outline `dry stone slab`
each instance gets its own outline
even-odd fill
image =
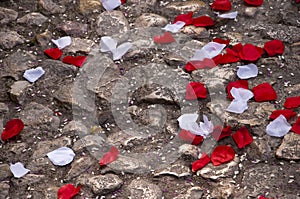
[[[283,140],[282,143],[278,149],[277,148],[276,155],[277,157],[289,160],[300,160],[300,147],[299,149],[300,143],[300,135],[292,132],[289,133],[285,135]]]
[[[14,10],[2,7],[0,7],[0,24],[7,24],[11,22],[16,20],[18,16],[18,12],[14,11]]]
[[[114,10],[115,11],[106,11],[100,14],[97,21],[97,28],[96,30],[99,36],[111,36],[115,34],[125,33],[126,32],[130,30],[129,24],[126,18],[122,12]]]
[[[67,21],[63,22],[57,26],[57,29],[61,30],[67,34],[67,35],[74,36],[81,36],[86,33],[87,33],[88,29],[88,24],[84,24],[79,22],[73,21]],[[76,38],[72,38],[72,44],[74,43],[74,39]]]
[[[130,198],[135,199],[147,198],[148,199],[158,199],[162,198],[162,192],[160,188],[156,185],[146,181],[145,180],[137,179],[138,180],[134,180],[128,185],[127,189],[129,189],[131,194],[130,197]]]
[[[17,21],[17,23],[20,23],[30,25],[37,25],[37,26],[41,25],[47,21],[48,19],[48,18],[40,13],[34,12],[27,14],[21,18],[20,17]]]
[[[66,9],[67,8],[63,5],[56,4],[56,3],[51,0],[39,0],[39,6],[40,6],[47,12],[45,13],[56,14],[60,14],[65,13]]]
[[[0,195],[0,199],[5,199],[9,196],[9,192],[10,186],[8,181],[2,181],[1,179],[0,186],[1,193]]]
[[[92,189],[95,194],[105,194],[109,193],[118,189],[122,186],[123,182],[117,175],[111,174],[107,174],[105,175],[101,175],[92,177],[87,180],[87,185]]]
[[[76,38],[72,38],[72,44],[64,49],[64,52],[75,53],[79,52],[88,53],[94,48],[96,44],[91,40],[87,39]]]
[[[24,101],[26,96],[26,90],[30,87],[30,83],[27,81],[17,81],[11,86],[10,95],[11,99],[14,101],[20,103],[18,104],[23,104]]]
[[[150,13],[145,13],[136,19],[135,24],[136,27],[142,27],[140,28],[149,27],[161,27],[165,26],[168,22],[168,20],[164,17],[156,14]]]
[[[9,166],[8,164],[0,164],[0,180],[2,181],[7,178],[12,176],[12,172],[11,174]]]
[[[102,5],[100,1],[96,0],[80,0],[79,5],[79,11],[83,14],[85,15],[90,13],[94,11],[99,11],[102,7]]]
[[[167,5],[166,8],[167,9],[175,10],[183,13],[188,12],[194,12],[200,9],[208,7],[207,6],[207,4],[202,1],[199,1],[194,0],[190,1],[178,2],[173,2]]]
[[[25,38],[17,33],[18,32],[12,31],[1,31],[0,34],[0,47],[4,49],[10,49],[16,46],[16,45],[23,44],[25,42]]]
[[[92,157],[86,156],[84,157],[82,157],[76,160],[71,163],[71,168],[68,172],[65,178],[68,180],[72,180],[71,179],[80,175],[89,169],[92,165],[96,163],[96,160],[91,158]]]

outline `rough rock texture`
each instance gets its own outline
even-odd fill
[[[298,146],[299,146],[300,142],[300,135],[299,135],[295,133],[291,132],[286,135],[285,135],[281,145],[280,146],[277,150],[276,152],[276,156],[280,158],[283,158],[289,160],[299,160],[300,158],[300,150]]]
[[[12,31],[4,31],[6,32],[1,31],[0,34],[0,47],[6,49],[10,49],[14,47],[19,44],[23,44],[25,41],[24,37],[17,33],[18,32]]]
[[[15,11],[11,9],[3,8],[5,7],[0,7],[0,24],[6,24],[11,22],[12,21],[16,20],[18,16],[18,12]]]
[[[152,184],[144,180],[133,180],[128,186],[127,188],[129,189],[131,194],[130,197],[135,199],[142,198],[157,199],[162,197],[162,192],[158,186],[154,184]]]
[[[100,14],[97,21],[97,32],[99,36],[109,36],[126,32],[129,30],[129,25],[127,20],[122,12],[118,11],[107,11]]]
[[[18,23],[24,23],[30,25],[41,25],[48,20],[48,18],[41,14],[39,13],[34,12],[30,13],[22,17],[17,20]]]

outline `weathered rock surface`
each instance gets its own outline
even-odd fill
[[[13,175],[12,174],[11,172],[8,164],[0,164],[0,177],[1,181],[4,180],[9,177]]]
[[[168,20],[166,18],[156,14],[150,13],[145,13],[136,19],[135,24],[136,27],[142,27],[140,28],[149,27],[157,27],[155,26],[161,27],[165,26],[168,22]]]
[[[191,1],[179,2],[175,2],[169,3],[166,7],[166,9],[172,9],[181,12],[194,12],[199,9],[204,8],[208,5],[202,1],[198,1],[192,0]]]
[[[109,169],[110,167],[113,171],[121,173],[121,172],[130,173],[143,173],[148,170],[147,164],[141,159],[138,159],[127,156],[121,155],[119,155],[116,161],[113,162],[109,164]]]
[[[71,168],[68,172],[66,176],[66,179],[69,180],[80,175],[86,171],[94,164],[97,162],[96,160],[89,157],[90,156],[84,156],[86,157],[82,157],[77,160],[73,161],[71,164]]]
[[[30,25],[41,25],[47,21],[48,19],[48,18],[41,14],[40,13],[32,12],[33,13],[26,14],[26,15],[22,17],[17,20],[17,23],[24,23]]]
[[[94,11],[99,11],[102,7],[102,5],[100,1],[94,0],[80,0],[79,7],[79,11],[83,14],[88,14]]]
[[[158,186],[149,182],[140,179],[138,180],[134,180],[128,185],[127,189],[129,189],[131,194],[130,197],[133,199],[147,198],[150,199],[158,199],[162,197],[162,192]]]
[[[127,20],[123,13],[119,11],[105,11],[99,15],[97,22],[97,30],[96,30],[99,36],[111,36],[115,34],[118,34],[127,32],[130,28]]]
[[[17,19],[18,15],[18,12],[14,11],[14,10],[2,7],[0,7],[0,24],[6,24],[11,22]]]
[[[105,194],[114,191],[118,189],[122,186],[123,181],[116,175],[112,174],[108,174],[104,175],[101,175],[92,177],[87,180],[86,184],[92,189],[95,194]]]
[[[27,88],[31,87],[30,86],[30,83],[26,81],[17,81],[11,86],[10,95],[12,100],[19,103],[20,104],[22,104],[24,101],[26,96],[26,92]]]
[[[87,53],[87,54],[94,48],[96,44],[91,40],[78,38],[72,38],[72,44],[63,50],[66,52],[76,53],[79,52]]]
[[[23,44],[25,42],[25,38],[17,33],[18,32],[12,31],[1,31],[0,34],[0,47],[4,49],[10,49],[16,46],[16,45]]]
[[[83,36],[86,32],[87,34],[88,28],[88,24],[84,24],[79,22],[71,21],[66,21],[56,27],[58,28],[57,29],[61,30],[68,35],[73,36]],[[76,38],[72,38],[72,42],[74,42],[74,39]]]
[[[298,147],[300,144],[300,135],[299,135],[295,133],[291,132],[286,135],[285,135],[283,140],[282,143],[278,149],[277,148],[276,155],[277,157],[289,160],[299,160],[300,158],[300,148]]]
[[[0,191],[1,195],[0,193],[0,199],[5,199],[9,196],[9,192],[10,186],[8,182],[9,181],[1,181],[0,183],[0,187],[1,193]]]
[[[39,0],[39,4],[46,12],[47,13],[53,14],[64,13],[66,11],[66,7],[63,5],[56,4],[56,3],[51,0]]]

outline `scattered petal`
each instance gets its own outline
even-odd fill
[[[258,74],[258,69],[256,65],[251,63],[251,64],[240,66],[238,66],[237,76],[241,79],[250,79],[248,78],[256,77]]]
[[[174,42],[175,42],[175,40],[171,33],[169,32],[165,32],[164,35],[160,36],[156,36],[154,37],[154,41],[155,43],[164,44],[168,44]]]
[[[191,72],[198,69],[210,69],[216,67],[216,65],[214,61],[212,59],[204,58],[203,61],[198,61],[196,60],[188,62],[185,66],[186,67],[184,67],[187,72]]]
[[[269,118],[270,119],[274,120],[275,119],[280,115],[282,115],[288,120],[289,120],[297,115],[297,113],[292,110],[288,110],[286,109],[284,110],[277,110],[273,111]]]
[[[268,83],[262,83],[252,89],[253,93],[254,93],[254,97],[255,101],[260,102],[275,100],[277,99],[277,95],[276,92],[272,86]]]
[[[254,95],[253,94],[250,90],[242,88],[237,88],[233,87],[230,92],[231,92],[231,94],[235,100],[243,101],[247,101],[246,102],[251,99]]]
[[[292,127],[291,126],[287,121],[285,117],[283,115],[279,115],[274,121],[270,122],[266,129],[268,135],[276,137],[281,137],[287,134]]]
[[[231,4],[230,0],[215,0],[211,6],[212,9],[218,11],[227,11],[231,10]]]
[[[231,93],[231,89],[234,87],[236,88],[240,88],[249,89],[248,85],[248,81],[246,80],[236,80],[238,81],[230,82],[229,82],[226,88],[228,96],[229,99],[232,100],[234,99]]]
[[[71,199],[75,196],[80,192],[81,186],[76,187],[72,184],[66,184],[59,188],[58,192],[57,193],[57,198],[60,199]]]
[[[239,57],[243,60],[248,61],[255,61],[259,59],[263,53],[263,52],[262,48],[255,46],[251,44],[245,44],[242,49],[239,53]]]
[[[207,96],[207,91],[203,83],[197,82],[190,82],[186,87],[186,100],[195,100],[193,99],[201,98],[205,99]]]
[[[7,140],[16,136],[22,131],[24,127],[24,122],[23,124],[22,120],[18,119],[11,119],[13,120],[8,121],[5,126],[5,128],[2,132],[1,137],[2,140]]]
[[[62,61],[63,63],[70,64],[76,66],[80,68],[84,63],[87,57],[85,56],[65,56]]]
[[[226,44],[222,44],[215,42],[210,42],[204,46],[199,50],[196,50],[194,56],[190,59],[192,60],[196,60],[201,61],[205,59],[206,58],[211,59],[220,54],[222,50],[226,47]]]
[[[177,23],[172,24],[168,24],[163,28],[162,29],[173,33],[177,33],[181,28],[185,26],[185,22],[179,21],[175,22]]]
[[[190,12],[186,14],[179,14],[175,19],[173,22],[173,24],[179,21],[184,22],[186,27],[186,25],[191,25],[193,21],[193,12]]]
[[[51,49],[46,49],[44,52],[47,56],[55,60],[59,59],[62,55],[64,53],[58,48],[49,48]]]
[[[263,0],[245,0],[243,1],[249,5],[254,6],[261,6],[263,4]]]
[[[227,111],[229,112],[241,114],[242,113],[246,110],[248,109],[247,102],[245,101],[234,100],[236,99],[232,100],[232,101],[226,110]]]
[[[22,163],[20,162],[16,162],[18,163],[12,164],[10,165],[10,169],[13,174],[15,178],[20,178],[27,174],[30,170],[26,169]]]
[[[294,108],[298,108],[300,105],[300,96],[296,96],[292,97],[286,98],[286,100],[284,104],[284,107],[290,109]]]
[[[103,7],[108,11],[114,10],[116,8],[120,6],[122,2],[119,0],[101,0],[102,4]]]
[[[181,139],[190,143],[193,145],[198,145],[203,142],[203,138],[204,140],[203,136],[197,135],[194,134],[189,131],[183,129],[183,130],[180,131],[179,136]]]
[[[48,157],[54,165],[60,166],[64,166],[72,162],[75,156],[75,154],[72,149],[71,149],[67,147],[62,147],[48,153],[47,154]]]
[[[62,37],[56,40],[52,39],[51,41],[60,49],[62,49],[70,45],[71,45],[72,41],[71,37],[69,36],[64,36],[66,37]]]
[[[227,137],[231,136],[232,132],[231,126],[227,126],[223,128],[221,127],[223,126],[218,125],[220,126],[216,126],[213,131],[212,134],[212,136],[216,139],[214,140],[219,141],[224,138]]]
[[[250,144],[253,142],[253,138],[248,130],[244,125],[242,128],[241,126],[241,128],[237,130],[237,132],[232,135],[233,138],[239,149],[240,147],[240,149]]]
[[[112,38],[108,36],[103,36],[102,38],[101,36],[100,45],[100,51],[103,52],[108,52],[114,50],[112,49],[116,49],[117,45],[117,41]]]
[[[203,114],[203,121],[205,122],[200,122],[200,129],[201,135],[205,137],[212,133],[214,129],[214,126],[212,122],[208,120],[207,116]]]
[[[298,117],[297,121],[294,123],[291,129],[291,131],[293,131],[295,133],[300,135],[300,117]]]
[[[282,55],[284,52],[285,47],[282,41],[280,40],[271,40],[273,41],[269,41],[264,44],[264,49],[267,53],[269,56]]]
[[[214,42],[221,44],[224,44],[228,46],[230,42],[229,38],[228,40],[226,40],[219,38],[214,38],[213,41]]]
[[[24,72],[23,77],[30,82],[33,83],[38,80],[41,76],[43,76],[45,72],[42,67],[36,67],[38,68],[29,69]]]
[[[241,60],[240,59],[240,58],[235,56],[235,55],[231,53],[228,53],[224,54],[220,54],[217,56],[213,58],[213,59],[217,66],[219,64],[224,64],[235,63]]]
[[[113,60],[117,60],[121,59],[121,57],[127,53],[130,48],[132,48],[132,43],[128,42],[126,42],[120,45],[115,49],[114,48],[111,52],[113,53]]]
[[[220,18],[231,19],[236,19],[236,18],[238,15],[238,11],[233,11],[235,12],[231,12],[222,14],[218,14],[219,19]]]
[[[105,166],[112,162],[116,160],[119,153],[118,149],[114,146],[112,146],[109,152],[105,153],[103,157],[101,158],[99,162],[100,166]]]
[[[220,145],[216,147],[211,154],[211,160],[214,166],[218,166],[224,163],[229,162],[234,159],[235,155],[235,153],[232,147],[230,146],[224,145]]]
[[[201,157],[200,156],[199,160],[194,161],[192,164],[192,172],[195,172],[201,169],[207,165],[210,161],[210,157],[205,153],[203,153]]]
[[[198,114],[182,114],[177,120],[179,123],[180,128],[191,132],[192,133],[196,135],[200,135],[199,131],[200,132],[201,131],[200,127],[197,122],[198,116]]]
[[[201,17],[193,18],[193,25],[197,27],[207,27],[212,26],[214,25],[214,21],[211,17],[207,16],[199,16]]]

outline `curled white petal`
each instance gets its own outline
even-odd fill
[[[113,50],[111,51],[113,54],[113,60],[117,60],[121,58],[124,54],[126,54],[131,47],[132,47],[132,43],[128,42],[126,42],[120,45],[115,49],[111,49]]]
[[[238,66],[237,76],[241,79],[248,79],[254,77],[256,77],[258,74],[258,69],[256,65],[251,63],[251,64],[240,66]]]
[[[109,11],[113,10],[121,5],[121,1],[119,0],[101,0],[103,7],[108,11]]]
[[[220,18],[235,19],[237,17],[238,13],[238,11],[235,11],[233,12],[221,14],[218,14],[219,19]]]
[[[235,100],[239,101],[243,101],[247,102],[249,100],[254,96],[253,92],[247,89],[242,88],[238,88],[232,87],[232,89],[230,91],[231,94]]]
[[[231,103],[226,110],[226,111],[234,113],[238,113],[238,114],[242,113],[246,110],[248,109],[247,102],[248,101],[242,101],[236,100],[234,99]]]
[[[116,41],[112,38],[108,36],[103,36],[105,37],[101,37],[100,44],[100,51],[103,52],[108,52],[114,50],[112,49],[116,49],[117,45],[117,41]]]
[[[45,72],[42,67],[36,67],[38,68],[29,69],[24,72],[23,77],[30,82],[33,83],[38,80],[41,76],[43,76]]]
[[[205,115],[203,115],[203,121],[205,122],[200,122],[200,134],[205,137],[209,135],[209,134],[213,132],[214,126],[212,122],[208,120],[207,116]]]
[[[13,174],[15,178],[20,178],[27,174],[30,170],[26,169],[22,163],[20,162],[16,162],[18,163],[12,164],[10,165],[10,169]]]
[[[185,22],[179,21],[178,21],[173,24],[168,24],[163,28],[162,29],[173,33],[177,33],[183,26],[184,28]]]
[[[52,39],[51,41],[60,49],[62,49],[70,45],[71,45],[72,41],[71,37],[69,36],[64,36],[66,37],[62,37],[56,40]]]
[[[67,165],[68,164],[72,162],[75,156],[75,154],[72,149],[71,149],[67,147],[62,147],[48,153],[47,155],[48,157],[54,165],[61,166]]]
[[[187,130],[194,134],[199,135],[199,133],[201,130],[197,122],[198,116],[198,114],[183,114],[177,119],[179,123],[180,128],[186,130]]]
[[[269,123],[269,124],[266,129],[267,134],[271,136],[278,137],[282,137],[287,134],[292,127],[291,126],[287,121],[285,117],[282,115],[281,115],[276,118],[276,119]]]
[[[216,42],[210,42],[204,46],[199,50],[196,50],[193,57],[192,56],[191,60],[197,60],[201,61],[205,58],[207,58],[211,59],[220,54],[222,51],[226,46],[225,44],[221,44]]]

